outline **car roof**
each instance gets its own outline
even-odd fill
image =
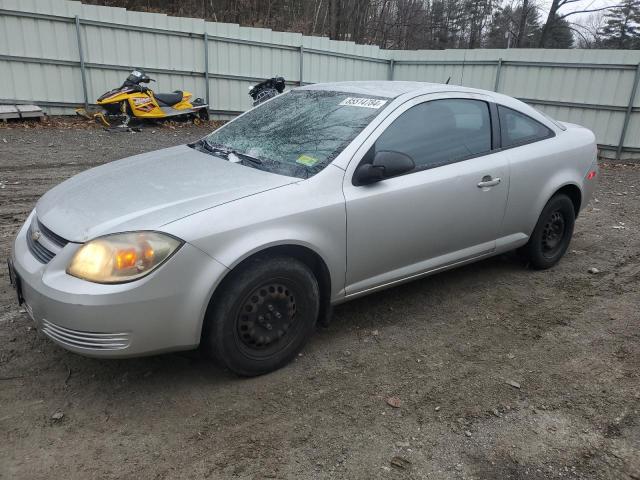
[[[411,81],[348,81],[344,82],[337,82],[310,84],[296,89],[309,90],[321,90],[394,99],[403,96],[403,101],[417,96],[435,93],[468,93],[484,95],[494,102],[519,111],[533,118],[554,130],[565,129],[563,127],[531,106],[515,98],[496,92],[456,85]]]
[[[389,98],[395,98],[405,94],[414,93],[415,95],[440,92],[463,92],[489,94],[493,94],[493,92],[454,85],[434,83],[409,81],[349,81],[345,82],[337,82],[312,84],[299,88],[303,90],[319,90],[332,91]]]

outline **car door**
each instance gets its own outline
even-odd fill
[[[347,223],[347,265],[345,293],[350,296],[378,288],[451,265],[490,254],[494,251],[504,215],[509,184],[509,168],[506,154],[494,150],[497,132],[492,125],[492,107],[483,95],[462,94],[456,95],[428,95],[411,100],[392,112],[379,127],[363,144],[354,156],[347,169],[343,189],[346,201]],[[367,185],[357,186],[353,184],[353,173],[360,164],[371,163],[378,151],[397,151],[413,157],[416,167],[408,173]]]

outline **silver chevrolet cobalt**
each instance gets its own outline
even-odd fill
[[[88,170],[58,185],[41,198],[16,237],[9,268],[21,302],[44,335],[71,352],[98,357],[124,357],[203,347],[218,361],[240,375],[258,375],[277,369],[292,359],[308,340],[317,322],[326,322],[332,305],[427,275],[519,248],[534,268],[545,269],[557,263],[567,250],[578,213],[591,198],[598,173],[594,133],[582,127],[552,120],[521,101],[496,93],[449,85],[406,82],[349,82],[307,86],[285,93],[251,110],[197,142],[130,157]]]

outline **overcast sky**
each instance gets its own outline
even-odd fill
[[[608,6],[612,6],[621,3],[620,1],[602,0],[581,0],[581,1],[567,5],[560,10],[560,13],[566,13],[577,10],[584,10],[600,8]],[[549,8],[552,2],[551,0],[538,0],[537,3],[540,7],[543,18],[548,14]],[[570,18],[572,22],[577,22],[593,14],[591,13],[580,14],[572,15]]]

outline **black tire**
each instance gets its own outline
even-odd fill
[[[208,107],[206,108],[200,109],[198,112],[198,117],[203,121],[209,121],[210,117],[208,109]]]
[[[570,198],[563,194],[556,194],[549,201],[544,208],[533,232],[527,244],[522,248],[522,252],[529,261],[532,267],[536,269],[547,269],[557,264],[564,255],[570,243],[575,225],[575,213],[574,206]]]
[[[310,269],[300,261],[289,257],[259,257],[252,259],[231,273],[215,295],[207,312],[203,343],[208,352],[220,363],[241,376],[254,376],[264,374],[280,368],[292,360],[303,347],[314,330],[318,316],[320,301],[318,282]]]

